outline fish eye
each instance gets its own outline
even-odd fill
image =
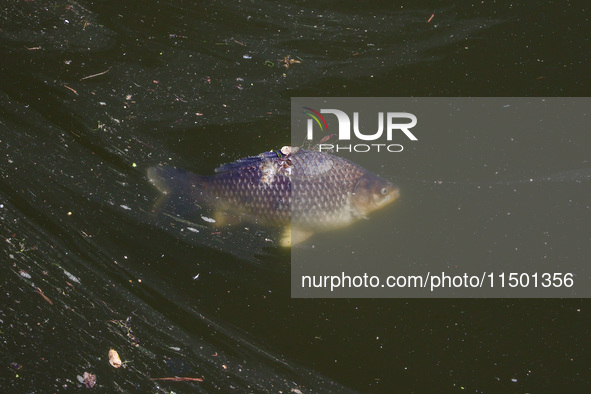
[[[387,187],[383,187],[380,191],[381,194],[383,195],[387,195],[389,191]]]

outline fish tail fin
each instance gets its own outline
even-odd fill
[[[173,202],[179,208],[195,208],[196,203],[200,202],[200,196],[206,177],[192,173],[188,171],[169,166],[154,166],[147,169],[147,176],[149,180],[164,196],[156,203],[161,206],[163,199]]]
[[[195,174],[188,171],[169,166],[156,166],[148,168],[147,173],[148,178],[153,185],[164,194],[191,193],[195,188],[199,188],[203,184],[205,177],[200,175]]]

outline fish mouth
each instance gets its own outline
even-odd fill
[[[400,188],[396,185],[392,184],[392,188],[391,193],[390,191],[392,201],[396,200],[400,195]]]

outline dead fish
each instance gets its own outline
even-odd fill
[[[362,218],[366,218],[368,214],[396,200],[399,195],[399,188],[392,183],[375,175],[349,160],[327,153],[286,146],[280,150],[267,152],[218,167],[213,176],[203,176],[169,166],[156,166],[148,169],[148,178],[161,192],[174,198],[191,200],[195,205],[212,207],[216,212],[215,220],[223,224],[225,216],[237,217],[270,226],[284,228],[281,246],[292,246],[305,240],[314,233],[344,227]]]

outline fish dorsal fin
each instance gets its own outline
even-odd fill
[[[260,165],[262,161],[266,159],[277,158],[278,153],[271,151],[273,152],[266,152],[256,156],[253,156],[240,159],[234,162],[224,164],[216,168],[215,171],[217,173],[227,172],[235,170],[240,169],[246,166],[256,166]]]
[[[224,164],[215,169],[216,173],[228,172],[238,170],[242,170],[246,167],[259,167],[265,163],[273,162],[280,168],[284,170],[290,167],[293,169],[285,172],[291,176],[300,179],[305,179],[319,177],[329,172],[335,165],[337,160],[346,161],[344,159],[325,153],[300,149],[288,154],[284,154],[279,151],[272,151],[263,153],[259,155],[244,158],[231,163]]]

